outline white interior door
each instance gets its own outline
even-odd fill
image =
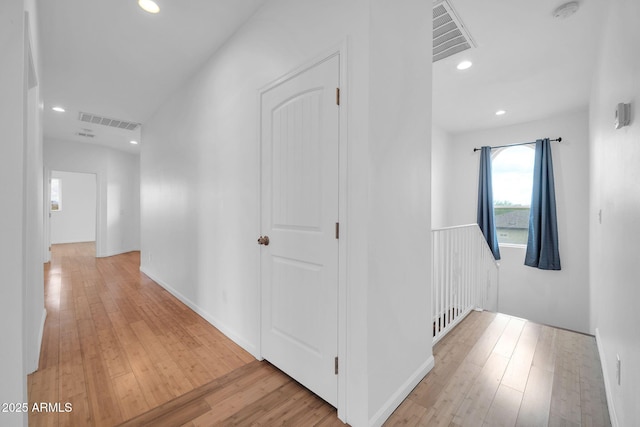
[[[332,405],[337,405],[337,376],[335,366],[337,354],[338,280],[338,242],[336,232],[338,213],[339,108],[335,99],[339,81],[339,56],[335,55],[279,83],[262,94],[261,114],[262,184],[261,233],[269,237],[268,245],[261,247],[262,314],[261,333],[262,356]]]

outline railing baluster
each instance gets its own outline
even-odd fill
[[[438,283],[434,286],[437,291],[437,294],[435,302],[435,306],[434,319],[436,331],[436,336],[440,336],[439,332],[440,328],[439,326],[440,310],[440,301],[443,285],[443,281],[441,268],[442,262],[442,245],[441,241],[442,233],[438,233],[437,249],[438,253],[437,272]]]
[[[446,288],[447,294],[445,311],[446,313],[446,320],[445,327],[448,327],[451,322],[450,311],[451,305],[453,276],[453,239],[451,235],[449,235],[448,242],[448,264],[448,271],[447,290]]]
[[[433,339],[434,343],[438,341],[445,335],[473,309],[484,309],[488,307],[497,307],[497,302],[489,304],[488,299],[489,287],[497,286],[498,278],[498,267],[488,246],[484,240],[484,237],[476,224],[433,230],[432,247],[432,280]]]

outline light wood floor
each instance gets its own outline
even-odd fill
[[[537,324],[506,315],[486,312],[473,312],[434,347],[435,366],[390,418],[385,425],[436,426],[611,426],[597,347],[593,337]]]
[[[30,413],[29,426],[140,426],[284,425],[299,426],[341,426],[334,409],[268,363],[257,361],[139,271],[139,256],[137,252],[95,260],[92,244],[54,245],[51,265],[46,268],[46,303],[48,312],[39,371],[29,376],[29,402],[72,402],[74,411],[67,413]],[[384,425],[433,426],[610,426],[598,354],[593,337],[539,325],[506,315],[474,312],[434,347],[435,366]]]
[[[68,413],[30,413],[29,425],[34,426],[112,426],[152,409],[251,362],[255,359],[139,271],[139,252],[134,252],[107,258],[95,259],[94,243],[53,245],[51,264],[45,267],[45,301],[47,312],[39,370],[28,377],[29,402],[70,402],[74,410]]]

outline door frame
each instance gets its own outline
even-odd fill
[[[51,260],[51,175],[52,171],[46,164],[44,167],[44,178],[43,182],[44,192],[43,226],[44,256],[44,262],[48,264]]]
[[[44,220],[44,240],[46,258],[45,262],[51,262],[51,212],[50,208],[51,204],[51,200],[50,196],[52,173],[56,172],[77,173],[91,175],[95,175],[95,204],[96,208],[95,229],[95,258],[106,257],[102,248],[103,241],[102,230],[106,230],[101,209],[102,209],[101,196],[101,172],[97,171],[92,171],[70,170],[67,168],[52,168],[48,165],[44,166],[44,203],[45,205],[43,214]]]
[[[338,180],[339,184],[338,207],[338,219],[340,226],[340,233],[338,241],[338,303],[337,342],[339,365],[337,400],[337,410],[338,418],[345,422],[347,415],[347,377],[348,357],[347,350],[347,243],[348,239],[347,204],[348,129],[347,122],[348,89],[347,80],[347,39],[315,56],[289,72],[269,83],[260,89],[258,95],[258,138],[259,144],[258,151],[260,160],[258,181],[260,214],[258,218],[258,225],[259,235],[262,235],[262,147],[262,98],[264,94],[282,83],[335,56],[339,58],[339,85],[340,89],[339,128]],[[262,323],[262,270],[260,252],[261,247],[258,245],[258,294],[259,298],[258,333],[258,342],[257,347],[259,359],[263,360],[261,339]]]

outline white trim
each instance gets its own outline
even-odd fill
[[[257,226],[258,234],[262,237],[262,208],[263,204],[262,195],[262,140],[262,130],[263,126],[262,119],[262,97],[266,89],[262,87],[257,93],[256,106],[257,110],[255,115],[258,119],[257,130],[256,135],[259,173],[257,174],[258,202],[259,213]],[[261,245],[257,245],[255,251],[257,255],[257,263],[256,292],[258,297],[257,318],[256,330],[257,334],[256,353],[254,354],[259,360],[263,360],[262,353],[262,252]]]
[[[500,243],[499,241],[499,247],[519,249],[525,249],[526,251],[527,244],[507,243]]]
[[[347,394],[348,386],[347,377],[348,373],[347,332],[348,305],[347,296],[347,255],[348,241],[347,237],[348,223],[348,193],[348,166],[349,162],[348,155],[348,107],[349,103],[348,76],[348,58],[347,54],[348,40],[344,39],[337,49],[339,57],[339,85],[340,89],[339,126],[339,201],[338,220],[340,224],[340,238],[338,242],[338,355],[341,368],[338,377],[338,386],[337,415],[340,420],[346,423],[348,415],[348,401]]]
[[[123,248],[110,251],[103,253],[99,255],[96,255],[96,258],[102,258],[114,256],[123,254],[136,251],[140,251],[140,248],[136,248],[132,247],[133,248]]]
[[[106,257],[118,254],[113,251],[107,252],[107,243],[108,227],[106,223],[106,212],[102,212],[103,206],[106,206],[106,203],[102,203],[102,196],[106,194],[107,181],[104,184],[104,190],[102,184],[103,175],[108,175],[99,170],[76,168],[58,168],[45,165],[45,171],[48,171],[49,176],[44,178],[50,192],[50,185],[49,180],[53,172],[61,172],[87,174],[95,176],[95,201],[96,207],[95,230],[95,257],[98,258]],[[53,244],[51,241],[51,222],[49,216],[50,196],[48,196],[47,206],[45,206],[46,217],[45,221],[49,224],[49,247]],[[140,249],[131,249],[135,251]]]
[[[438,228],[435,228],[431,230],[432,232],[439,231],[449,230],[465,228],[474,227],[478,226],[478,224],[476,223],[471,223],[469,224],[454,226]]]
[[[48,314],[46,308],[43,308],[38,337],[38,349],[37,353],[39,356],[40,352],[41,346],[44,335],[44,331],[46,319]]]
[[[377,427],[382,425],[420,382],[433,368],[435,361],[432,354],[401,386],[398,390],[391,395],[391,396],[369,421],[369,426]]]
[[[42,314],[39,331],[37,337],[36,344],[37,346],[33,354],[36,357],[32,357],[30,361],[29,360],[30,365],[27,369],[27,373],[32,373],[38,370],[39,366],[39,362],[42,343],[44,335],[44,331],[45,323],[47,315],[47,311],[46,308],[43,308]]]
[[[600,336],[599,329],[595,327],[595,334],[596,342],[603,374],[605,390],[606,394],[607,402],[612,427],[619,427],[612,394],[611,387],[611,383],[609,380],[610,376],[609,376],[605,361],[605,354],[602,343],[602,340]]]
[[[95,254],[96,258],[105,257],[107,243],[108,227],[106,223],[107,216],[106,211],[107,200],[103,205],[102,196],[107,197],[106,190],[108,184],[105,180],[103,189],[103,181],[108,173],[103,174],[99,171],[95,171],[96,182],[96,223],[95,246]],[[105,212],[102,211],[104,207]]]
[[[50,191],[51,169],[46,165],[44,166],[43,181],[43,245],[43,262],[48,264],[51,260],[51,254],[50,250],[51,246],[51,233],[50,208],[51,204],[50,195]]]
[[[154,274],[150,272],[141,265],[140,271],[146,275],[178,299],[203,318],[226,336],[237,344],[256,358],[256,359],[261,360],[256,346],[245,339],[205,310],[200,307],[167,283],[157,278]]]
[[[316,66],[331,59],[335,56],[341,56],[341,47],[339,46],[324,51],[323,53],[313,56],[312,59],[308,60],[292,70],[268,83],[259,89],[259,95],[258,100],[261,101],[263,95],[267,92],[284,83],[285,83]]]

